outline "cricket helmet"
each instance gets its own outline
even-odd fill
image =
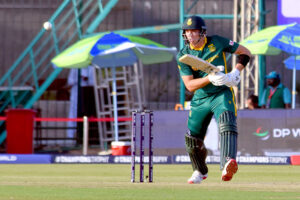
[[[187,18],[184,22],[182,26],[182,30],[193,30],[197,29],[202,31],[206,31],[206,26],[204,21],[201,17],[197,16],[190,16],[192,17]]]

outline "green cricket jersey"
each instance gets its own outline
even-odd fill
[[[180,72],[180,76],[191,75],[195,78],[201,78],[209,75],[199,70],[194,69],[190,66],[183,63],[179,62],[179,58],[184,55],[187,54],[193,55],[203,59],[211,63],[216,66],[221,65],[225,67],[224,73],[227,73],[227,68],[226,61],[225,52],[234,53],[238,47],[239,44],[220,36],[214,35],[206,38],[205,44],[202,48],[196,49],[191,48],[189,45],[185,45],[180,51],[177,56],[177,60],[178,66]],[[225,89],[225,88],[230,89],[226,86],[214,86],[213,84],[209,84],[202,88],[195,91],[193,100],[200,99],[211,95]]]

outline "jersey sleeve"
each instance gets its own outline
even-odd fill
[[[237,49],[239,45],[239,44],[233,41],[223,37],[219,36],[218,35],[218,39],[221,44],[222,42],[223,50],[224,51],[230,53],[234,53]]]
[[[193,75],[191,68],[187,65],[179,61],[179,58],[184,55],[182,52],[179,52],[177,55],[177,63],[180,75],[180,76]]]

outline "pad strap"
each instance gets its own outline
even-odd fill
[[[236,117],[233,112],[229,111],[226,111],[222,113],[219,118],[219,131],[220,133],[226,131],[231,131],[237,133],[237,130]]]

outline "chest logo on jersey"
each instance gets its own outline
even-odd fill
[[[215,59],[219,57],[218,54],[215,55],[207,59],[205,60],[210,63],[214,61]]]
[[[216,51],[216,47],[212,44],[208,45],[208,48],[210,52],[212,52]]]

